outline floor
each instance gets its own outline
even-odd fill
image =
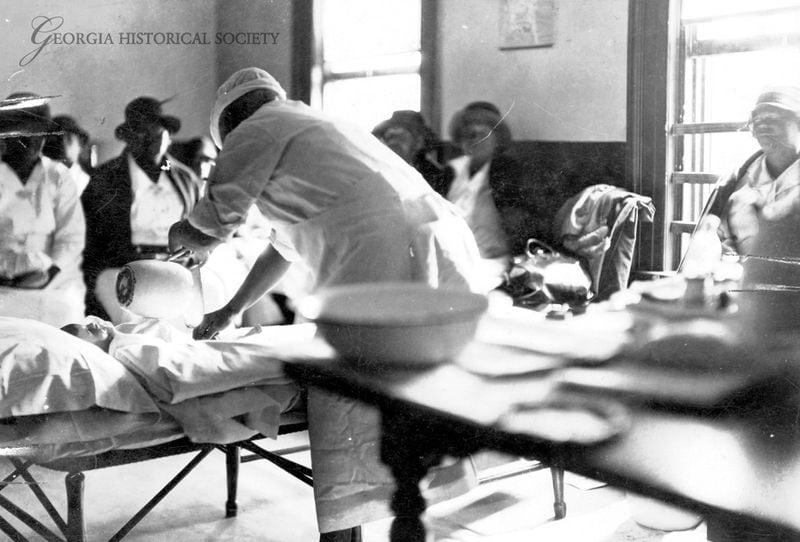
[[[426,520],[436,542],[518,542],[535,540],[539,542],[607,542],[630,541],[653,542],[700,542],[706,540],[704,525],[688,531],[667,532],[642,527],[633,522],[625,493],[567,472],[565,491],[568,511],[566,519],[554,521],[552,515],[552,488],[549,470],[542,469],[485,482],[465,496],[430,508]],[[125,539],[129,541],[209,541],[314,542],[317,538],[311,489],[264,461],[248,462],[241,467],[238,518],[224,519],[225,484],[224,455],[214,452],[145,518]],[[178,471],[188,460],[188,455],[86,472],[86,489],[88,542],[108,540],[130,516],[160,488],[159,480]],[[59,511],[64,509],[63,474],[34,468],[34,472],[47,493],[54,496]],[[24,483],[15,483],[1,493],[42,519],[41,508]],[[508,459],[486,454],[478,459],[481,474],[488,476],[507,469]],[[364,526],[364,542],[387,542],[389,521],[382,521]],[[293,446],[292,438],[302,441],[304,435],[282,437],[281,446]],[[307,453],[300,452],[291,458],[307,462]],[[9,464],[0,459],[1,472],[11,471]],[[13,522],[24,533],[26,528]]]

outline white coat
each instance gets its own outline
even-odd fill
[[[480,259],[473,235],[452,205],[436,194],[415,170],[370,134],[341,121],[335,121],[296,101],[275,101],[263,106],[228,135],[205,194],[188,219],[191,224],[202,232],[222,240],[243,223],[251,205],[255,204],[273,227],[272,244],[287,261],[303,261],[313,275],[313,289],[346,283],[392,281],[424,281],[436,287],[443,285],[467,288],[477,285],[474,275]],[[308,411],[317,513],[320,532],[343,529],[389,516],[388,500],[392,493],[393,479],[379,459],[379,417],[376,409],[318,390],[309,390]],[[456,478],[456,483],[441,487],[440,496],[468,486]]]

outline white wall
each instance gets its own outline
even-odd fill
[[[556,10],[555,45],[545,48],[498,50],[501,1],[497,0],[440,0],[439,5],[439,67],[443,126],[439,132],[446,137],[447,124],[455,111],[471,101],[488,99],[509,113],[507,119],[516,139],[563,141],[626,141],[626,84],[628,0],[555,0]]]
[[[207,133],[207,119],[217,85],[235,69],[254,64],[268,69],[289,88],[291,69],[291,0],[59,0],[0,0],[0,76],[0,98],[19,89],[62,96],[52,102],[53,114],[69,113],[85,125],[99,145],[101,161],[116,155],[123,145],[113,137],[113,128],[122,122],[124,105],[136,96],[175,97],[164,108],[184,121],[178,139]],[[557,0],[555,46],[537,49],[498,50],[500,0],[439,0],[439,71],[442,135],[453,112],[471,100],[488,99],[509,112],[508,121],[517,139],[581,141],[625,141],[627,0]],[[217,31],[279,32],[277,45],[126,45],[118,43],[118,32],[170,32],[206,32],[212,38]],[[31,42],[32,18],[42,15],[64,17],[63,32],[110,32],[115,43],[110,45],[49,45],[28,66],[20,67],[19,60],[36,46]]]
[[[260,67],[268,71],[279,80],[284,88],[289,92],[291,81],[291,0],[220,0],[217,12],[218,32],[265,32],[278,33],[276,39],[277,43],[261,46],[223,46],[218,48],[218,72],[220,85],[232,73],[239,69],[252,66]]]

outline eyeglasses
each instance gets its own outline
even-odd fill
[[[775,110],[754,110],[751,114],[749,121],[748,119],[747,127],[752,130],[755,124],[783,124],[791,122],[800,122],[800,117],[792,112]]]

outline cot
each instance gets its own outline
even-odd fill
[[[182,469],[168,480],[160,490],[137,511],[109,540],[116,541],[123,539],[135,526],[214,450],[219,450],[226,455],[227,497],[225,505],[225,517],[235,517],[237,513],[237,485],[240,463],[264,458],[306,484],[312,485],[311,470],[306,466],[287,459],[283,455],[300,450],[295,447],[272,451],[267,450],[255,443],[261,436],[231,444],[195,443],[185,436],[166,443],[138,448],[114,449],[96,454],[84,455],[37,463],[31,449],[0,448],[0,455],[6,455],[15,469],[0,482],[0,491],[20,477],[28,485],[59,532],[54,532],[33,515],[0,494],[0,507],[23,523],[44,540],[75,542],[86,540],[86,504],[84,500],[85,472],[183,454],[194,454]],[[65,473],[66,507],[65,517],[60,513],[29,470],[34,465]],[[288,414],[282,421],[279,431],[281,435],[305,430],[307,427],[303,413],[297,412]],[[0,516],[0,530],[15,542],[28,540],[12,524]],[[240,450],[247,450],[250,455],[241,455]]]
[[[14,541],[27,540],[8,518],[12,516],[44,540],[75,542],[86,540],[85,517],[88,506],[84,501],[85,472],[183,454],[194,454],[184,467],[176,474],[110,538],[118,541],[130,532],[151,510],[215,449],[226,455],[227,495],[224,514],[229,518],[237,514],[237,482],[240,463],[256,459],[266,459],[304,483],[312,485],[311,470],[282,456],[297,449],[269,451],[256,442],[260,439],[306,430],[304,404],[289,399],[299,393],[295,385],[272,378],[262,379],[230,359],[226,369],[243,374],[243,378],[211,388],[203,381],[196,396],[179,386],[173,386],[175,401],[166,401],[163,392],[151,387],[165,378],[145,381],[122,363],[92,345],[38,322],[0,317],[0,454],[8,459],[14,470],[0,482],[0,492],[19,479],[28,485],[57,531],[52,530],[35,516],[42,511],[25,510],[0,493],[0,531]],[[66,515],[62,516],[29,469],[34,465],[65,473]],[[313,329],[290,327],[279,331],[284,341],[313,333]],[[192,386],[201,380],[194,369],[168,378],[182,378],[191,372]],[[249,345],[243,352],[265,351],[268,358],[276,351]],[[210,375],[220,368],[217,359]]]

